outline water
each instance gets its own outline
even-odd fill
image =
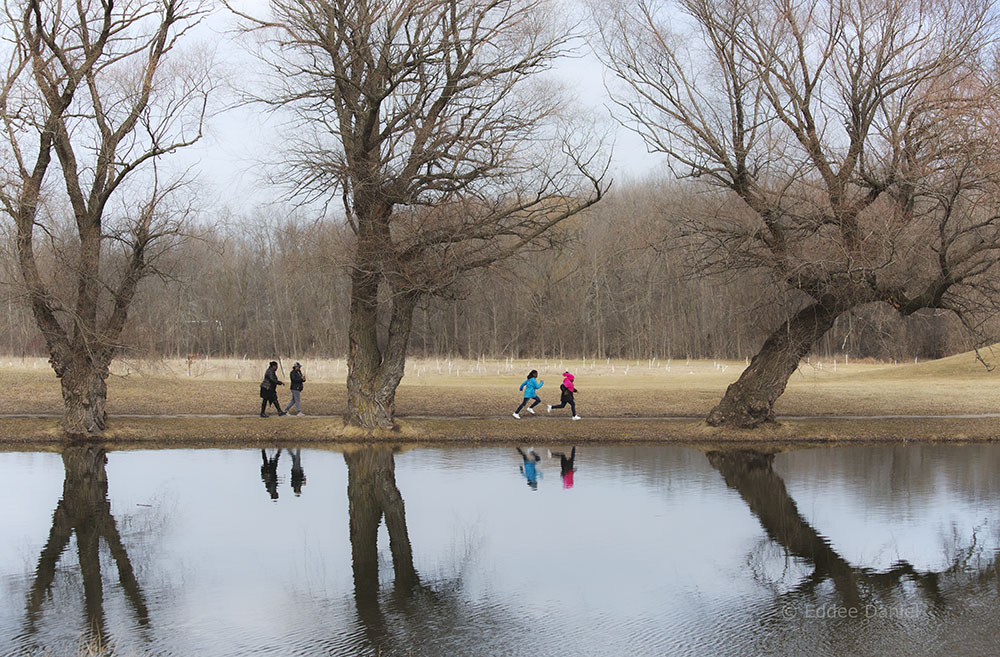
[[[110,646],[120,655],[988,655],[997,653],[1000,523],[1000,447],[990,445],[878,447],[794,450],[771,457],[747,452],[710,453],[686,447],[577,446],[572,472],[540,447],[535,478],[514,447],[326,450],[187,450],[108,452],[85,446],[62,453],[0,453],[0,655],[77,655],[82,642]]]

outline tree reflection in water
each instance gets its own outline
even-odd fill
[[[710,451],[707,456],[710,463],[722,476],[727,486],[738,492],[751,511],[757,518],[768,537],[788,553],[805,561],[813,567],[813,573],[792,590],[778,598],[774,603],[786,609],[789,604],[815,604],[819,585],[827,579],[831,580],[840,604],[846,609],[890,609],[902,598],[914,602],[911,596],[915,592],[920,603],[930,608],[942,608],[946,602],[944,584],[947,579],[957,597],[968,594],[968,589],[997,576],[998,566],[997,557],[974,568],[968,562],[975,551],[976,537],[971,537],[971,546],[956,546],[952,563],[941,572],[922,572],[904,560],[897,561],[886,572],[853,566],[834,549],[830,542],[803,518],[782,479],[772,468],[774,455],[749,450]],[[863,613],[849,618],[865,618]]]
[[[998,565],[988,541],[981,546],[966,535],[945,548],[945,565],[931,573],[902,560],[880,570],[856,566],[806,519],[773,466],[775,456],[757,451],[709,451],[708,461],[721,477],[716,491],[728,488],[739,495],[744,506],[758,520],[767,539],[760,544],[778,547],[797,562],[789,579],[745,608],[750,625],[738,626],[744,639],[731,639],[746,654],[764,653],[769,642],[786,640],[789,649],[773,654],[803,654],[814,645],[852,645],[851,640],[894,640],[925,625],[937,628],[940,619],[963,621],[963,613],[982,627],[993,627],[981,614],[967,614],[968,608],[987,609],[995,599]],[[492,573],[478,578],[478,545],[466,545],[467,552],[454,551],[454,566],[434,554],[418,574],[402,495],[396,480],[394,447],[376,445],[346,451],[345,455],[355,619],[348,610],[347,633],[337,617],[337,636],[321,638],[315,653],[404,655],[426,647],[425,654],[497,654],[505,651],[505,644],[551,626],[525,614],[521,601],[490,589]],[[109,506],[105,451],[95,446],[69,447],[62,455],[65,474],[62,498],[52,516],[52,527],[27,594],[25,643],[40,640],[59,608],[49,600],[61,601],[60,589],[53,586],[60,560],[75,538],[88,636],[103,643],[116,615],[105,618],[101,566],[102,549],[105,568],[114,561],[129,612],[149,642],[149,611]],[[796,623],[804,615],[781,616],[784,608],[808,609],[832,600],[846,608],[889,607],[915,603],[931,612],[914,624],[870,623],[842,632],[843,625]],[[676,626],[668,620],[648,619],[650,631],[667,635],[684,624],[699,631],[705,624],[694,610]],[[380,565],[378,538],[383,518],[388,534],[393,574],[388,573],[385,552]],[[261,455],[264,485],[271,483],[279,458]],[[568,624],[587,622],[586,611],[569,604],[564,608]],[[324,616],[302,636],[322,635],[331,618]],[[302,470],[301,453],[290,450],[293,482]],[[267,505],[254,478],[250,481],[253,503]],[[328,594],[340,604],[345,589],[339,587]],[[977,630],[970,622],[965,632],[952,635],[964,639]],[[508,454],[496,467],[508,477]],[[44,653],[34,646],[24,646],[27,654]],[[638,458],[645,468],[652,459]],[[650,480],[661,472],[652,467]],[[765,567],[783,562],[780,556]],[[677,456],[664,452],[663,460]],[[740,548],[732,555],[739,562]],[[493,562],[488,551],[484,563]]]
[[[117,567],[120,584],[140,626],[145,629],[149,624],[149,615],[145,600],[117,527],[107,494],[106,450],[100,447],[76,445],[65,448],[62,454],[65,476],[62,496],[53,515],[51,531],[40,556],[27,602],[27,635],[35,635],[45,599],[51,597],[50,592],[60,558],[75,534],[83,589],[84,605],[88,628],[85,636],[105,646],[107,637],[103,599],[103,587],[99,541],[103,539]]]
[[[406,525],[404,503],[395,481],[395,466],[392,448],[379,446],[344,452],[344,456],[348,469],[348,487],[350,534],[355,599],[359,616],[374,643],[384,634],[384,623],[379,603],[379,565],[377,543],[378,528],[384,515],[388,532],[395,576],[393,591],[396,595],[402,597],[410,596],[419,584],[419,578],[413,564],[413,556]]]
[[[438,645],[442,636],[458,636],[463,623],[468,621],[470,609],[462,595],[461,566],[455,578],[430,584],[422,580],[414,566],[413,554],[408,533],[403,499],[395,480],[394,448],[386,446],[373,446],[345,452],[344,456],[348,469],[349,522],[356,610],[365,639],[375,654],[407,654],[416,646]],[[382,517],[388,532],[394,575],[391,592],[380,593],[377,535]],[[491,608],[489,613],[476,615],[478,628],[509,628],[514,621],[500,610]]]

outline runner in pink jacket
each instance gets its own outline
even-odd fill
[[[554,406],[549,404],[548,409],[549,414],[554,409],[559,409],[564,408],[569,403],[572,413],[572,420],[578,420],[582,418],[576,412],[574,395],[577,390],[574,385],[575,376],[567,371],[563,373],[564,379],[560,387],[561,391],[561,404]]]

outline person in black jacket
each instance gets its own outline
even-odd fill
[[[578,390],[574,384],[574,375],[567,371],[563,373],[564,379],[560,387],[561,393],[561,403],[558,405],[549,405],[547,409],[550,414],[552,410],[564,408],[568,403],[571,407],[572,415],[572,420],[581,420],[580,416],[577,415],[574,395]]]
[[[260,417],[269,417],[266,413],[267,404],[271,403],[278,412],[279,417],[285,415],[278,401],[276,389],[278,385],[285,385],[282,381],[278,380],[276,373],[278,366],[277,361],[271,361],[268,368],[265,372],[263,380],[260,386],[260,396],[262,400],[261,404]]]
[[[278,481],[277,466],[282,450],[279,448],[273,457],[269,458],[265,450],[261,448],[262,464],[260,468],[261,478],[269,495],[272,500],[277,500],[279,496],[278,491]]]
[[[290,388],[292,399],[284,410],[287,414],[294,404],[298,416],[304,416],[301,410],[300,401],[300,394],[303,389],[303,384],[306,378],[302,372],[300,363],[296,361],[290,374]]]

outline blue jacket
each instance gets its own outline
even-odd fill
[[[544,385],[544,382],[540,382],[535,378],[529,378],[520,385],[519,389],[523,389],[524,393],[524,398],[532,398],[536,397],[536,390]]]

